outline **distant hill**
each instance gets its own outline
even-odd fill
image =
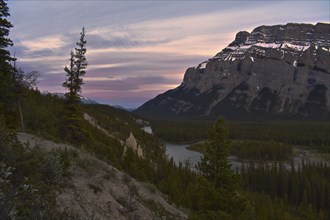
[[[80,96],[80,99],[81,103],[86,104],[101,104],[96,101],[83,96]],[[118,105],[111,105],[112,107],[123,110],[130,112],[134,111],[135,110],[137,109],[133,108],[126,108],[122,106]],[[50,94],[64,99],[65,98],[65,94],[63,93],[56,93],[44,92],[44,94]]]
[[[131,112],[137,109],[135,108],[128,108],[118,105],[114,105],[112,106],[118,109],[121,109],[126,111]]]
[[[265,26],[256,27],[251,33],[244,31],[238,32],[234,41],[212,58],[186,70],[182,84],[176,88],[168,91],[145,103],[134,112],[138,114],[151,117],[179,118],[206,117],[217,117],[221,115],[231,118],[246,118],[264,116],[316,118],[329,117],[330,101],[330,24],[319,23],[315,25],[289,23],[285,25]]]
[[[86,104],[101,104],[96,101],[83,96],[80,96],[80,99],[81,103]],[[44,92],[44,94],[50,94],[64,99],[65,98],[65,94],[63,93],[56,93]]]

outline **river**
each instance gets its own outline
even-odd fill
[[[196,170],[196,166],[200,160],[202,154],[198,152],[189,150],[186,148],[190,145],[184,144],[177,144],[165,143],[166,149],[166,154],[169,159],[172,158],[177,165],[181,162],[184,166],[188,161],[192,170]],[[294,147],[293,157],[296,170],[300,166],[301,166],[303,161],[310,161],[316,163],[321,161],[327,163],[329,166],[329,162],[325,161],[321,158],[307,150],[303,150],[299,148]],[[230,167],[235,170],[240,168],[243,162],[240,160],[238,160],[236,156],[229,156],[228,159],[229,163],[233,166]],[[143,130],[148,133],[153,134],[152,127],[142,127]],[[286,161],[284,164],[288,170],[292,167],[290,161]],[[265,162],[269,165],[275,162]],[[249,161],[245,161],[246,164]]]
[[[176,144],[166,143],[166,154],[168,157],[169,158],[173,158],[173,160],[177,165],[181,162],[184,166],[187,163],[189,163],[189,166],[194,170],[202,155],[201,153],[189,150],[186,148],[190,145],[178,144]]]
[[[170,160],[172,157],[175,164],[179,165],[180,161],[184,166],[188,161],[191,168],[191,169],[195,170],[195,167],[200,160],[200,159],[202,155],[201,153],[189,150],[186,148],[190,145],[182,144],[177,144],[165,143],[166,150],[166,154]],[[146,133],[153,134],[152,128],[149,126],[145,126],[147,127],[142,127],[142,128]]]
[[[188,163],[190,167],[192,170],[196,170],[196,166],[200,160],[202,155],[201,153],[194,151],[189,150],[186,148],[190,145],[184,144],[179,144],[165,143],[166,150],[166,154],[169,159],[173,158],[173,160],[178,166],[180,162],[184,165]],[[230,163],[232,164],[232,168],[236,169],[236,167],[240,167],[240,162],[236,161],[236,157],[231,156],[230,158],[229,156]],[[148,126],[142,128],[146,133],[153,134],[152,128]]]

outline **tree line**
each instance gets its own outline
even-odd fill
[[[329,208],[330,200],[330,169],[326,163],[311,163],[310,161],[304,162],[296,168],[294,163],[292,160],[290,169],[281,162],[270,165],[261,163],[257,164],[252,163],[246,164],[241,167],[240,173],[243,179],[244,185],[247,190],[264,194],[269,195],[275,200],[279,198],[288,203],[294,207],[303,207],[303,209],[310,209],[321,219],[329,219],[330,215]]]
[[[229,121],[227,122],[229,130],[229,138],[236,140],[247,140],[272,141],[293,145],[316,146],[321,146],[322,151],[330,152],[330,137],[328,134],[330,130],[330,124],[324,121],[316,121],[300,120],[275,121]],[[183,120],[153,120],[152,123],[154,133],[160,138],[168,142],[174,142],[178,143],[187,142],[195,142],[206,139],[208,135],[208,130],[212,127],[213,121],[203,120]]]
[[[280,143],[273,141],[256,141],[246,140],[242,141],[240,140],[238,141],[233,141],[231,145],[230,154],[236,156],[240,159],[247,160],[270,161],[282,161],[291,160],[293,154],[293,150],[292,146],[288,144]]]

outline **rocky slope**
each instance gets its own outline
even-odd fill
[[[251,33],[244,31],[237,33],[235,40],[220,52],[208,60],[186,70],[182,84],[176,88],[166,92],[149,101],[136,110],[136,113],[152,117],[217,117],[221,115],[234,118],[268,116],[278,116],[329,117],[330,101],[330,24],[319,23],[315,25],[309,24],[296,24],[290,23],[285,25],[265,26],[256,27]]]
[[[55,143],[32,134],[24,133],[18,133],[18,140],[31,149],[38,147],[46,152],[57,150],[62,151],[74,152],[76,158],[71,161],[71,165],[69,171],[70,175],[65,178],[60,190],[57,191],[56,198],[57,205],[60,207],[61,211],[69,211],[73,215],[71,219],[79,219],[83,220],[98,219],[114,219],[118,220],[133,219],[187,219],[187,215],[180,210],[169,203],[164,195],[152,184],[140,182],[131,177],[112,166],[96,158],[89,153],[66,144]]]

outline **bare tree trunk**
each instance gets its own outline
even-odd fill
[[[17,100],[18,108],[20,116],[20,125],[21,131],[24,131],[24,123],[23,116],[21,108],[20,99],[18,98]]]

